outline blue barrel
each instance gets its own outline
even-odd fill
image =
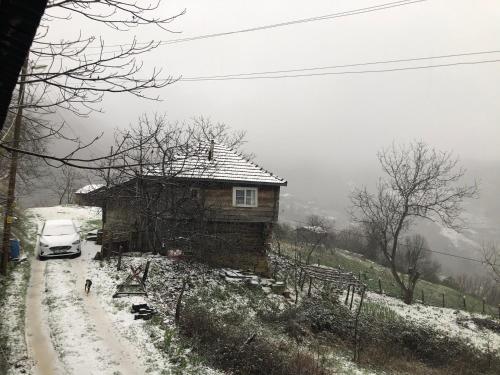
[[[20,257],[20,241],[17,239],[11,239],[10,242],[10,258],[13,259],[19,259]]]

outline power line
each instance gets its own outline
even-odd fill
[[[402,71],[415,70],[419,70],[445,67],[482,64],[500,62],[500,59],[494,59],[490,60],[466,61],[438,64],[415,66],[408,66],[404,67],[383,69],[367,70],[340,71],[334,72],[311,73],[297,74],[273,75],[240,76],[236,75],[222,78],[215,78],[218,76],[199,78],[181,78],[177,81],[188,82],[213,81],[246,80],[267,79],[275,79],[294,78],[307,77],[354,74],[364,74],[381,73]]]
[[[464,260],[478,263],[485,264],[485,261],[483,260],[472,258],[467,257],[454,254],[442,251],[434,250],[430,250],[432,249],[422,247],[422,250],[426,252],[434,253]],[[334,233],[338,235],[339,234],[341,233],[341,230],[330,229],[329,231]],[[302,221],[291,219],[291,221],[301,224],[309,224],[307,223]],[[358,232],[357,236],[365,238],[369,238],[370,237],[366,235]],[[400,246],[408,247],[410,246],[404,243],[400,243]]]
[[[399,1],[381,4],[369,7],[334,13],[326,15],[301,19],[272,24],[249,28],[230,31],[196,36],[192,37],[182,38],[164,41],[161,42],[162,45],[182,43],[197,40],[218,37],[251,32],[264,30],[287,26],[331,19],[338,18],[384,10],[397,7],[423,2],[428,0],[407,0],[403,1]]]
[[[432,250],[424,248],[421,250],[428,252],[435,253],[443,255],[460,259],[464,260],[471,261],[483,264],[487,263],[486,262],[482,260],[471,258],[461,256],[454,254],[443,252],[435,250]],[[407,246],[406,244],[402,244],[403,246]]]
[[[415,66],[407,66],[382,69],[360,70],[338,71],[314,73],[290,74],[280,74],[283,73],[306,72],[322,70],[375,65],[396,64],[403,62],[409,62],[431,60],[445,59],[459,57],[466,57],[500,53],[500,50],[487,50],[431,56],[372,61],[357,63],[337,65],[280,70],[254,72],[236,73],[224,75],[181,77],[175,81],[191,82],[210,81],[243,80],[262,79],[272,79],[295,78],[333,75],[362,74],[379,73],[437,68],[467,65],[473,65],[500,62],[500,59],[481,60],[471,61],[461,61],[446,63]],[[144,78],[134,77],[138,80],[146,80],[151,78]]]
[[[452,58],[458,57],[475,56],[479,55],[500,53],[500,50],[489,50],[487,51],[479,51],[458,53],[434,56],[430,56],[410,58],[386,60],[373,61],[358,63],[314,67],[300,68],[284,70],[263,71],[257,72],[237,73],[224,75],[202,76],[198,76],[181,78],[181,80],[211,80],[228,78],[258,76],[263,75],[273,75],[272,78],[276,74],[302,72],[315,71],[320,70],[344,68],[373,65],[392,64],[407,62],[429,60]],[[281,78],[279,75],[277,78]],[[289,76],[283,76],[284,78]]]
[[[318,16],[281,22],[253,27],[222,32],[217,33],[205,34],[189,37],[167,40],[161,40],[154,43],[160,45],[166,45],[182,43],[205,39],[221,37],[238,34],[265,30],[289,26],[299,24],[326,20],[351,16],[379,11],[427,1],[429,0],[401,0],[372,6]],[[152,42],[143,42],[141,43],[123,43],[104,46],[88,46],[87,49],[101,49],[113,47],[136,46],[146,46]],[[119,50],[99,52],[100,53],[86,54],[84,56],[100,55],[103,53],[118,53],[124,51],[120,48]],[[42,57],[48,59],[51,57]]]
[[[374,65],[395,64],[401,62],[405,62],[429,60],[442,59],[457,57],[463,57],[486,54],[491,54],[500,53],[500,50],[487,50],[489,51],[468,52],[452,54],[434,56],[387,60],[327,66],[292,69],[288,70],[236,73],[224,75],[181,77],[175,82],[182,81],[187,82],[210,81],[240,80],[263,79],[271,79],[292,78],[322,76],[334,75],[357,74],[379,73],[412,70],[416,70],[445,67],[465,65],[471,65],[500,62],[500,59],[469,61],[461,61],[448,63],[414,66],[407,66],[383,69],[363,70],[341,71],[314,73],[275,75],[276,73],[287,72],[304,72],[318,70],[334,69],[346,67],[352,67]],[[148,78],[136,78],[139,80],[145,80]]]

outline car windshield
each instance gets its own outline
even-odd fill
[[[75,228],[71,225],[60,225],[58,226],[53,226],[45,227],[43,233],[43,235],[48,236],[63,235],[67,235],[76,233]]]

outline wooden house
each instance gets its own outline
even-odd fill
[[[250,161],[233,149],[212,142],[201,146],[187,157],[178,158],[161,167],[150,168],[142,173],[112,187],[102,187],[79,196],[79,204],[100,206],[103,210],[103,245],[111,247],[121,246],[127,250],[166,252],[170,249],[180,249],[203,260],[217,265],[249,269],[262,273],[267,272],[266,253],[270,243],[273,225],[278,220],[280,187],[287,185],[286,181]]]

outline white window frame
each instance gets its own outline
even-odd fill
[[[191,187],[190,190],[190,199],[194,199],[199,200],[201,197],[201,189],[198,187]],[[193,197],[193,193],[196,192],[196,197]]]
[[[258,188],[254,187],[233,187],[233,206],[236,207],[258,207]],[[249,190],[255,191],[255,204],[251,205],[246,204],[237,204],[236,201],[236,191],[239,190],[243,190],[245,191],[244,195],[244,199],[246,203],[246,191]]]

